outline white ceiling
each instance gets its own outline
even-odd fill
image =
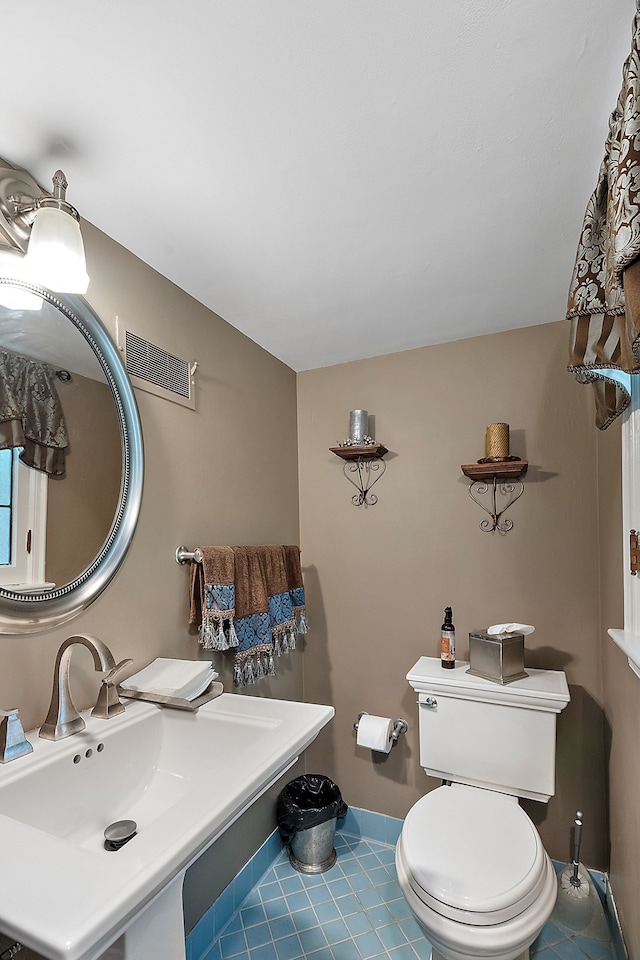
[[[630,46],[634,0],[206,0],[3,0],[2,12],[4,94],[0,108],[0,156],[27,168],[47,189],[56,166],[62,166],[69,180],[68,198],[83,216],[293,368],[300,370],[563,318],[580,223],[602,156],[608,117],[618,96],[622,65]]]

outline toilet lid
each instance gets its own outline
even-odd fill
[[[400,839],[402,859],[412,888],[423,901],[442,915],[468,923],[482,925],[506,921],[522,911],[540,895],[545,882],[547,857],[535,827],[514,798],[478,788],[455,784],[449,787],[441,787],[425,796],[408,812]]]

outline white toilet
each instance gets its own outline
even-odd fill
[[[433,960],[512,960],[529,957],[529,948],[553,910],[557,888],[555,873],[534,824],[518,804],[518,796],[547,802],[555,791],[555,748],[556,716],[570,700],[564,672],[528,669],[529,676],[504,686],[467,673],[468,663],[457,662],[454,670],[442,670],[439,659],[422,657],[406,677],[419,695],[420,763],[428,774],[448,782],[420,799],[409,811],[395,852],[399,884],[419,924],[433,948]]]

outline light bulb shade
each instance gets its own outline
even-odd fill
[[[43,301],[41,297],[32,293],[22,288],[0,284],[0,306],[3,306],[10,310],[19,311],[36,311],[42,308]]]
[[[12,310],[20,311],[27,310],[41,310],[43,302],[42,298],[17,284],[5,283],[0,283],[0,305]],[[24,258],[22,254],[17,254],[12,251],[2,250],[0,254],[0,276],[7,279],[26,280],[24,269]]]
[[[54,207],[42,207],[37,211],[31,230],[27,253],[24,262],[25,271],[31,282],[38,283],[56,292],[84,294],[89,284],[83,243],[79,224],[74,217],[62,210]]]

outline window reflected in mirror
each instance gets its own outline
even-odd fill
[[[0,450],[0,583],[3,587],[20,592],[52,589],[53,584],[46,582],[45,570],[46,560],[47,478],[45,474],[24,465],[18,458],[22,448]]]
[[[13,499],[12,489],[13,451],[3,449],[0,453],[0,565],[5,567],[10,564],[12,559],[11,542]]]

